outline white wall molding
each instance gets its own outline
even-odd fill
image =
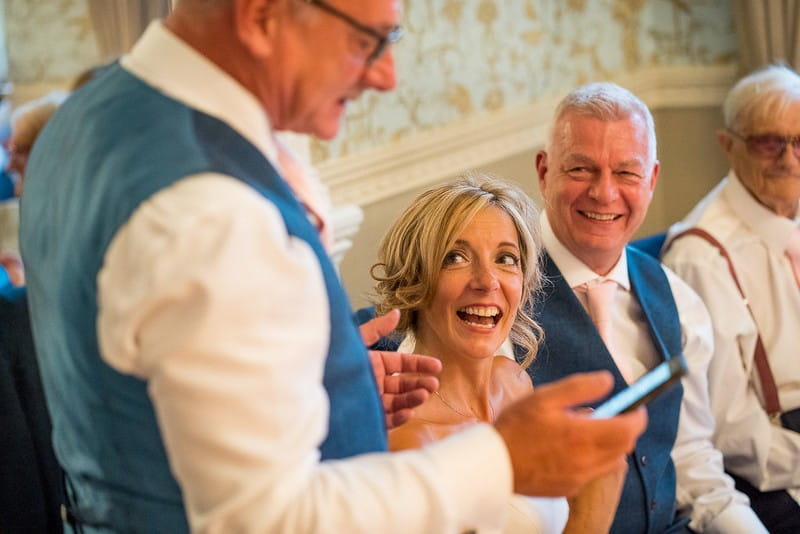
[[[334,231],[334,244],[330,254],[334,264],[338,270],[345,255],[352,247],[353,243],[352,241],[358,232],[364,217],[363,210],[354,204],[336,205],[332,213],[332,223]]]
[[[322,162],[318,167],[323,180],[330,189],[334,205],[352,203],[363,206],[436,182],[469,169],[482,166],[544,145],[551,113],[566,91],[545,96],[526,106],[481,115],[451,124],[433,132],[426,132],[368,152]],[[628,88],[644,100],[653,111],[661,109],[718,106],[735,79],[736,66],[730,64],[715,66],[681,66],[657,67],[615,76],[612,80]]]

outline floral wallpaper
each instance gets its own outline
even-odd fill
[[[8,58],[8,76],[17,85],[25,84],[68,81],[85,69],[96,64],[99,56],[85,0],[3,0],[5,41]]]
[[[334,142],[312,142],[312,158],[317,161],[354,154],[481,114],[531,103],[540,95],[562,91],[589,80],[606,79],[615,74],[652,66],[681,64],[700,65],[734,62],[736,49],[730,1],[711,0],[405,0],[405,37],[394,49],[400,86],[388,95],[369,92],[350,105],[342,133]],[[97,62],[98,53],[85,0],[3,0],[9,76],[17,84],[67,79]]]
[[[533,102],[539,95],[566,89],[594,79],[607,79],[615,73],[661,64],[715,64],[733,61],[736,47],[730,3],[715,0],[464,0],[405,1],[404,25],[408,33],[395,49],[399,86],[390,94],[366,93],[359,102],[351,103],[342,135],[330,143],[314,142],[311,149],[315,161],[356,153],[477,114]]]

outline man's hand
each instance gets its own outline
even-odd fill
[[[18,287],[25,285],[24,268],[21,259],[17,255],[9,253],[2,253],[0,256],[0,264],[7,272],[9,279],[13,286]]]
[[[385,412],[387,429],[391,429],[404,423],[413,415],[413,408],[422,404],[432,392],[438,388],[438,380],[434,375],[441,371],[441,362],[437,359],[429,356],[382,351],[368,351]],[[366,346],[372,345],[395,328],[399,319],[399,311],[393,310],[385,315],[371,320],[360,327],[362,338]]]
[[[506,442],[511,459],[514,477],[514,488],[517,493],[540,496],[574,496],[587,483],[612,471],[624,469],[627,453],[632,450],[639,435],[645,430],[647,422],[646,411],[642,408],[630,413],[607,419],[591,419],[587,412],[575,407],[594,401],[610,391],[613,383],[611,375],[605,371],[574,375],[553,383],[537,387],[534,392],[505,409],[496,420],[495,427]]]

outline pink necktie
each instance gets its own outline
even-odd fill
[[[624,379],[630,383],[633,375],[629,362],[616,348],[613,341],[612,312],[618,284],[613,280],[607,280],[601,281],[597,280],[584,285],[588,303],[588,312],[607,348]]]
[[[331,251],[333,243],[332,230],[327,220],[327,214],[318,196],[314,191],[308,175],[303,166],[285,143],[276,137],[274,140],[277,148],[278,158],[282,176],[289,185],[305,208],[309,218],[319,232],[321,241],[327,250]]]
[[[790,260],[798,287],[800,288],[800,226],[796,226],[792,233],[786,248],[786,254]]]

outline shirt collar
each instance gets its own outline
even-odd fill
[[[627,263],[627,257],[624,251],[615,265],[607,275],[603,276],[597,274],[576,257],[561,243],[555,235],[549,222],[546,210],[543,210],[540,216],[542,242],[547,252],[558,267],[567,283],[573,288],[597,280],[603,281],[608,279],[616,281],[625,291],[630,291]]]
[[[121,59],[121,66],[161,92],[193,108],[219,119],[230,126],[261,151],[274,166],[278,167],[277,150],[273,141],[270,121],[263,108],[252,94],[226,73],[168,30],[161,21],[153,21],[130,52]]]
[[[728,176],[727,183],[723,192],[730,206],[749,228],[758,235],[769,248],[778,254],[783,254],[794,229],[800,224],[800,215],[793,220],[778,215],[757,201],[741,182],[731,169]]]

